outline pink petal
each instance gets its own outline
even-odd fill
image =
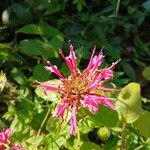
[[[108,107],[114,110],[116,110],[116,107],[110,102],[109,98],[107,98],[98,94],[93,94],[88,96],[90,97],[88,98],[92,98],[95,99],[98,104],[107,106]]]
[[[6,138],[4,133],[2,131],[0,134],[0,143],[6,143]]]
[[[4,132],[0,132],[0,143],[7,144],[7,141],[10,137],[13,132],[11,129],[6,129]],[[0,150],[3,150],[3,146],[1,144],[0,146]]]
[[[110,68],[105,68],[105,70],[104,68],[100,74],[101,74],[101,79],[109,80],[110,79],[113,77],[113,70]]]
[[[93,58],[95,51],[96,47],[95,46],[92,52],[92,55],[91,55],[89,63],[87,67],[84,71],[85,73],[89,72],[89,71],[92,66]]]
[[[90,72],[92,74],[96,73],[95,72],[101,64],[104,57],[102,53],[102,52],[101,50],[98,56],[96,55],[94,56],[95,49],[94,47],[92,55],[89,62],[88,66],[85,70],[84,73],[86,73]]]
[[[64,79],[64,77],[63,76],[57,68],[57,66],[51,64],[50,61],[47,61],[47,63],[51,66],[45,66],[45,69],[54,73],[60,78]]]
[[[14,150],[25,150],[23,147],[19,146],[15,146],[11,149]]]
[[[91,72],[95,72],[101,64],[104,56],[103,55],[100,51],[100,54],[98,56],[94,56],[93,61],[93,68],[91,70],[93,71]]]
[[[96,99],[91,98],[87,96],[86,96],[83,101],[80,102],[82,103],[84,107],[88,107],[90,111],[94,114],[97,112],[99,107],[95,100]]]
[[[5,135],[7,139],[10,137],[13,132],[12,129],[6,129],[5,131]]]
[[[104,68],[100,74],[101,74],[101,79],[109,80],[110,79],[113,77],[113,69],[115,66],[120,60],[117,61],[113,63],[112,64],[110,67],[106,68]]]
[[[62,57],[66,63],[72,75],[74,74],[73,69],[72,63],[71,62],[69,58],[64,56],[64,55],[61,49],[60,50],[59,52]]]
[[[56,107],[54,112],[53,113],[53,117],[59,117],[63,118],[65,111],[65,110],[68,106],[68,103],[62,103],[64,104],[60,104]]]
[[[97,90],[101,90],[105,92],[118,91],[116,89],[112,89],[104,87],[99,87],[95,89]]]
[[[116,110],[116,107],[110,102],[108,98],[102,97],[104,98],[101,98],[97,100],[99,104],[109,107],[111,109]]]
[[[76,65],[76,58],[74,50],[72,44],[70,44],[70,53],[69,57],[72,63],[73,68],[76,73],[77,66]]]
[[[53,86],[46,84],[41,84],[41,86],[45,95],[47,96],[47,91],[54,91],[59,92],[64,91],[64,90],[55,86]]]
[[[71,117],[70,122],[71,127],[70,128],[70,132],[72,135],[76,135],[77,130],[76,117],[76,106],[73,106]]]

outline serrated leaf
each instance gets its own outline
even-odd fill
[[[148,111],[146,111],[144,110],[142,115],[140,117],[135,123],[134,121],[133,127],[139,131],[145,138],[149,138],[150,136],[150,120],[149,122],[150,112]]]
[[[141,113],[142,109],[141,104],[140,85],[137,83],[131,82],[133,83],[130,83],[122,89],[120,93],[119,92],[118,100],[120,100],[116,102],[116,104],[119,108],[118,107],[118,111],[126,122],[129,123],[135,122],[139,117]]]

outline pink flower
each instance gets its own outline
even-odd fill
[[[111,109],[115,109],[115,107],[110,101],[110,99],[96,93],[100,91],[108,92],[114,90],[104,87],[102,87],[102,83],[112,79],[113,75],[113,69],[118,62],[114,63],[109,67],[100,70],[98,69],[102,62],[104,57],[104,56],[101,50],[98,55],[95,55],[95,47],[93,50],[90,60],[86,69],[81,73],[77,68],[76,58],[73,46],[70,43],[70,53],[68,57],[65,57],[61,49],[60,53],[62,57],[66,63],[71,73],[71,75],[67,78],[59,71],[55,65],[52,65],[48,60],[48,66],[45,66],[46,70],[53,72],[54,74],[60,78],[60,83],[56,85],[50,84],[50,82],[47,82],[41,83],[41,85],[45,94],[49,91],[55,91],[59,93],[61,101],[61,103],[57,105],[56,109],[53,113],[53,117],[60,117],[64,120],[67,113],[69,115],[70,125],[70,133],[74,135],[75,135],[77,131],[76,114],[78,110],[81,106],[88,108],[94,115],[98,110],[100,105],[104,105],[110,108]]]
[[[5,131],[1,132],[0,133],[0,150],[4,150],[5,149],[4,144],[7,144],[9,141],[9,139],[11,135],[13,132],[11,129],[6,129]]]
[[[10,149],[12,150],[25,150],[23,147],[19,146],[15,146]]]

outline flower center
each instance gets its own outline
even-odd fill
[[[72,77],[63,81],[63,85],[64,91],[61,95],[61,98],[67,102],[71,104],[69,105],[78,105],[80,104],[80,100],[87,94],[89,90],[87,85],[88,85],[86,78],[81,75],[77,75],[79,76]]]

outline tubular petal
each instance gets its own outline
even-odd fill
[[[53,117],[59,117],[63,118],[65,110],[68,106],[68,103],[64,103],[62,104],[61,104],[56,107],[54,112],[53,113]]]
[[[77,130],[76,117],[76,106],[73,106],[71,117],[70,122],[70,133],[74,135],[76,134]]]

